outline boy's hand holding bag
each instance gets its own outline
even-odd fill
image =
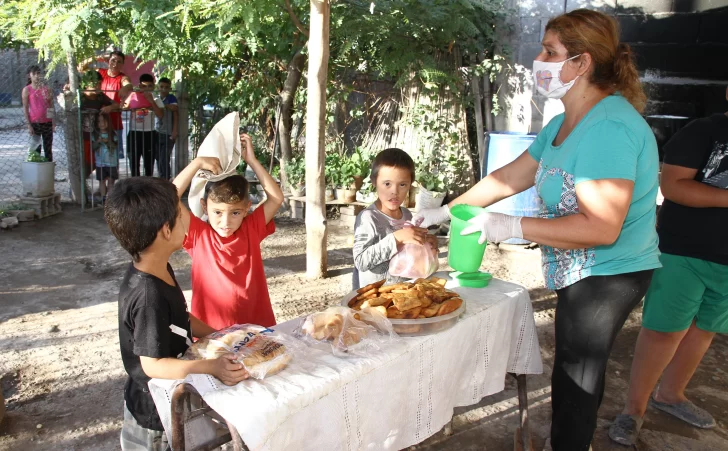
[[[389,273],[394,276],[409,278],[414,279],[428,277],[438,270],[439,262],[436,249],[427,241],[423,244],[418,244],[410,243],[404,244],[395,256],[391,259],[389,267]],[[404,228],[417,227],[421,220],[414,223],[408,222],[402,222],[398,228]]]

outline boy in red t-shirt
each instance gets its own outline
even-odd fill
[[[267,196],[266,201],[249,213],[251,204],[247,179],[239,175],[233,175],[222,180],[206,184],[204,197],[201,201],[203,210],[208,217],[208,224],[190,213],[180,201],[186,236],[184,246],[192,258],[192,314],[217,330],[236,324],[250,323],[268,327],[276,324],[269,296],[260,249],[260,242],[275,231],[274,217],[284,199],[280,187],[255,157],[250,136],[242,133],[240,137],[244,161],[253,169]],[[214,167],[213,174],[222,172],[218,158],[197,157],[173,180],[181,199],[197,171],[205,165]]]

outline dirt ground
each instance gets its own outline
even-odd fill
[[[107,230],[100,211],[81,213],[78,208],[66,204],[63,214],[24,224],[11,231],[0,231],[0,377],[8,411],[0,429],[0,450],[119,450],[124,373],[118,349],[117,300],[118,287],[129,259]],[[329,306],[350,290],[352,231],[332,221],[329,233],[329,279],[312,281],[305,278],[305,231],[303,221],[277,218],[278,231],[264,242],[263,253],[274,309],[279,322]],[[710,431],[697,430],[653,409],[648,411],[638,450],[728,450],[728,337],[718,336],[690,385],[689,396],[716,416],[720,426]],[[541,450],[550,424],[550,372],[553,349],[553,322],[555,296],[543,287],[538,250],[489,246],[482,266],[500,278],[522,284],[531,291],[546,375],[529,377],[530,418],[535,450]],[[517,419],[515,385],[509,380],[505,391],[486,398],[476,406],[458,409],[451,438],[439,433],[415,448],[425,450],[512,450]],[[624,402],[633,347],[639,327],[640,311],[635,311],[617,340],[608,371],[607,387],[593,447],[595,451],[628,449],[609,442],[605,430]],[[179,281],[184,290],[190,289],[190,257],[181,251],[171,258]],[[446,246],[441,247],[441,262],[446,263]]]

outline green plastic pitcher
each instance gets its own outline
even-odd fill
[[[451,267],[457,271],[465,273],[470,273],[479,271],[487,243],[479,244],[480,233],[476,232],[469,235],[461,236],[460,233],[469,225],[467,221],[487,211],[483,208],[460,204],[451,208],[450,212],[452,217],[450,235],[448,262]]]

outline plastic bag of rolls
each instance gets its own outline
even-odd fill
[[[265,327],[248,324],[234,325],[216,332],[195,342],[185,353],[184,358],[192,360],[205,359],[214,359],[229,353],[234,354],[252,378],[261,379],[279,372],[285,368],[293,357],[293,347],[295,347],[295,339]]]
[[[340,357],[353,356],[367,356],[380,351],[382,347],[399,339],[390,322],[383,313],[373,309],[366,309],[356,312],[347,307],[331,307],[324,311],[306,316],[294,334],[310,345],[322,349],[330,348],[333,354]]]

